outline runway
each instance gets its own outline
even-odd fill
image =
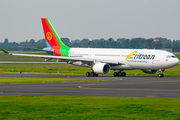
[[[118,78],[111,76],[101,76],[96,78],[92,77],[88,78],[95,79],[107,79],[111,81],[107,81],[85,82],[78,82],[50,83],[46,83],[24,84],[8,84],[0,85],[0,94],[3,95],[60,95],[81,96],[112,96],[133,97],[167,97],[180,98],[180,77],[166,77],[162,78],[154,77],[116,77]],[[8,74],[0,74],[0,77],[32,77],[53,78],[68,78],[68,75],[40,75]],[[73,76],[69,75],[69,78],[78,78],[83,79],[88,77],[77,75],[78,76]]]

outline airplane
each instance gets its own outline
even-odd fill
[[[45,58],[45,62],[46,61],[53,59],[57,59],[57,62],[62,62],[62,61],[67,63],[70,64],[83,67],[88,67],[93,71],[85,73],[87,77],[98,77],[99,74],[107,74],[112,70],[119,70],[118,72],[114,72],[114,77],[126,77],[126,73],[122,70],[127,70],[138,69],[142,70],[145,73],[154,74],[158,72],[158,69],[160,72],[159,77],[164,77],[163,73],[165,69],[170,68],[178,64],[179,63],[179,59],[172,53],[163,50],[147,49],[115,49],[93,48],[71,48],[65,45],[61,40],[52,25],[48,19],[49,18],[41,18],[43,28],[46,41],[47,47],[42,49],[30,48],[29,49],[39,50],[44,51],[50,54],[51,55],[40,55],[20,54],[10,53],[3,49],[1,49],[4,53],[19,56],[25,56],[36,57]]]

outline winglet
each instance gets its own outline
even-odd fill
[[[9,52],[1,48],[1,49],[5,54],[9,54]]]

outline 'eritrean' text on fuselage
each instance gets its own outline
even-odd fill
[[[149,55],[138,53],[140,54],[136,54],[134,57],[134,59],[144,59],[145,61],[145,59],[149,60],[153,60],[155,57],[155,55]]]

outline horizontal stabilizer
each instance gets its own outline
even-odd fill
[[[9,52],[1,48],[1,49],[5,54],[9,54]]]
[[[48,53],[52,55],[53,55],[53,51],[54,53],[53,49],[47,50],[34,48],[24,47],[20,46],[20,48],[30,49],[39,51],[43,51]]]

